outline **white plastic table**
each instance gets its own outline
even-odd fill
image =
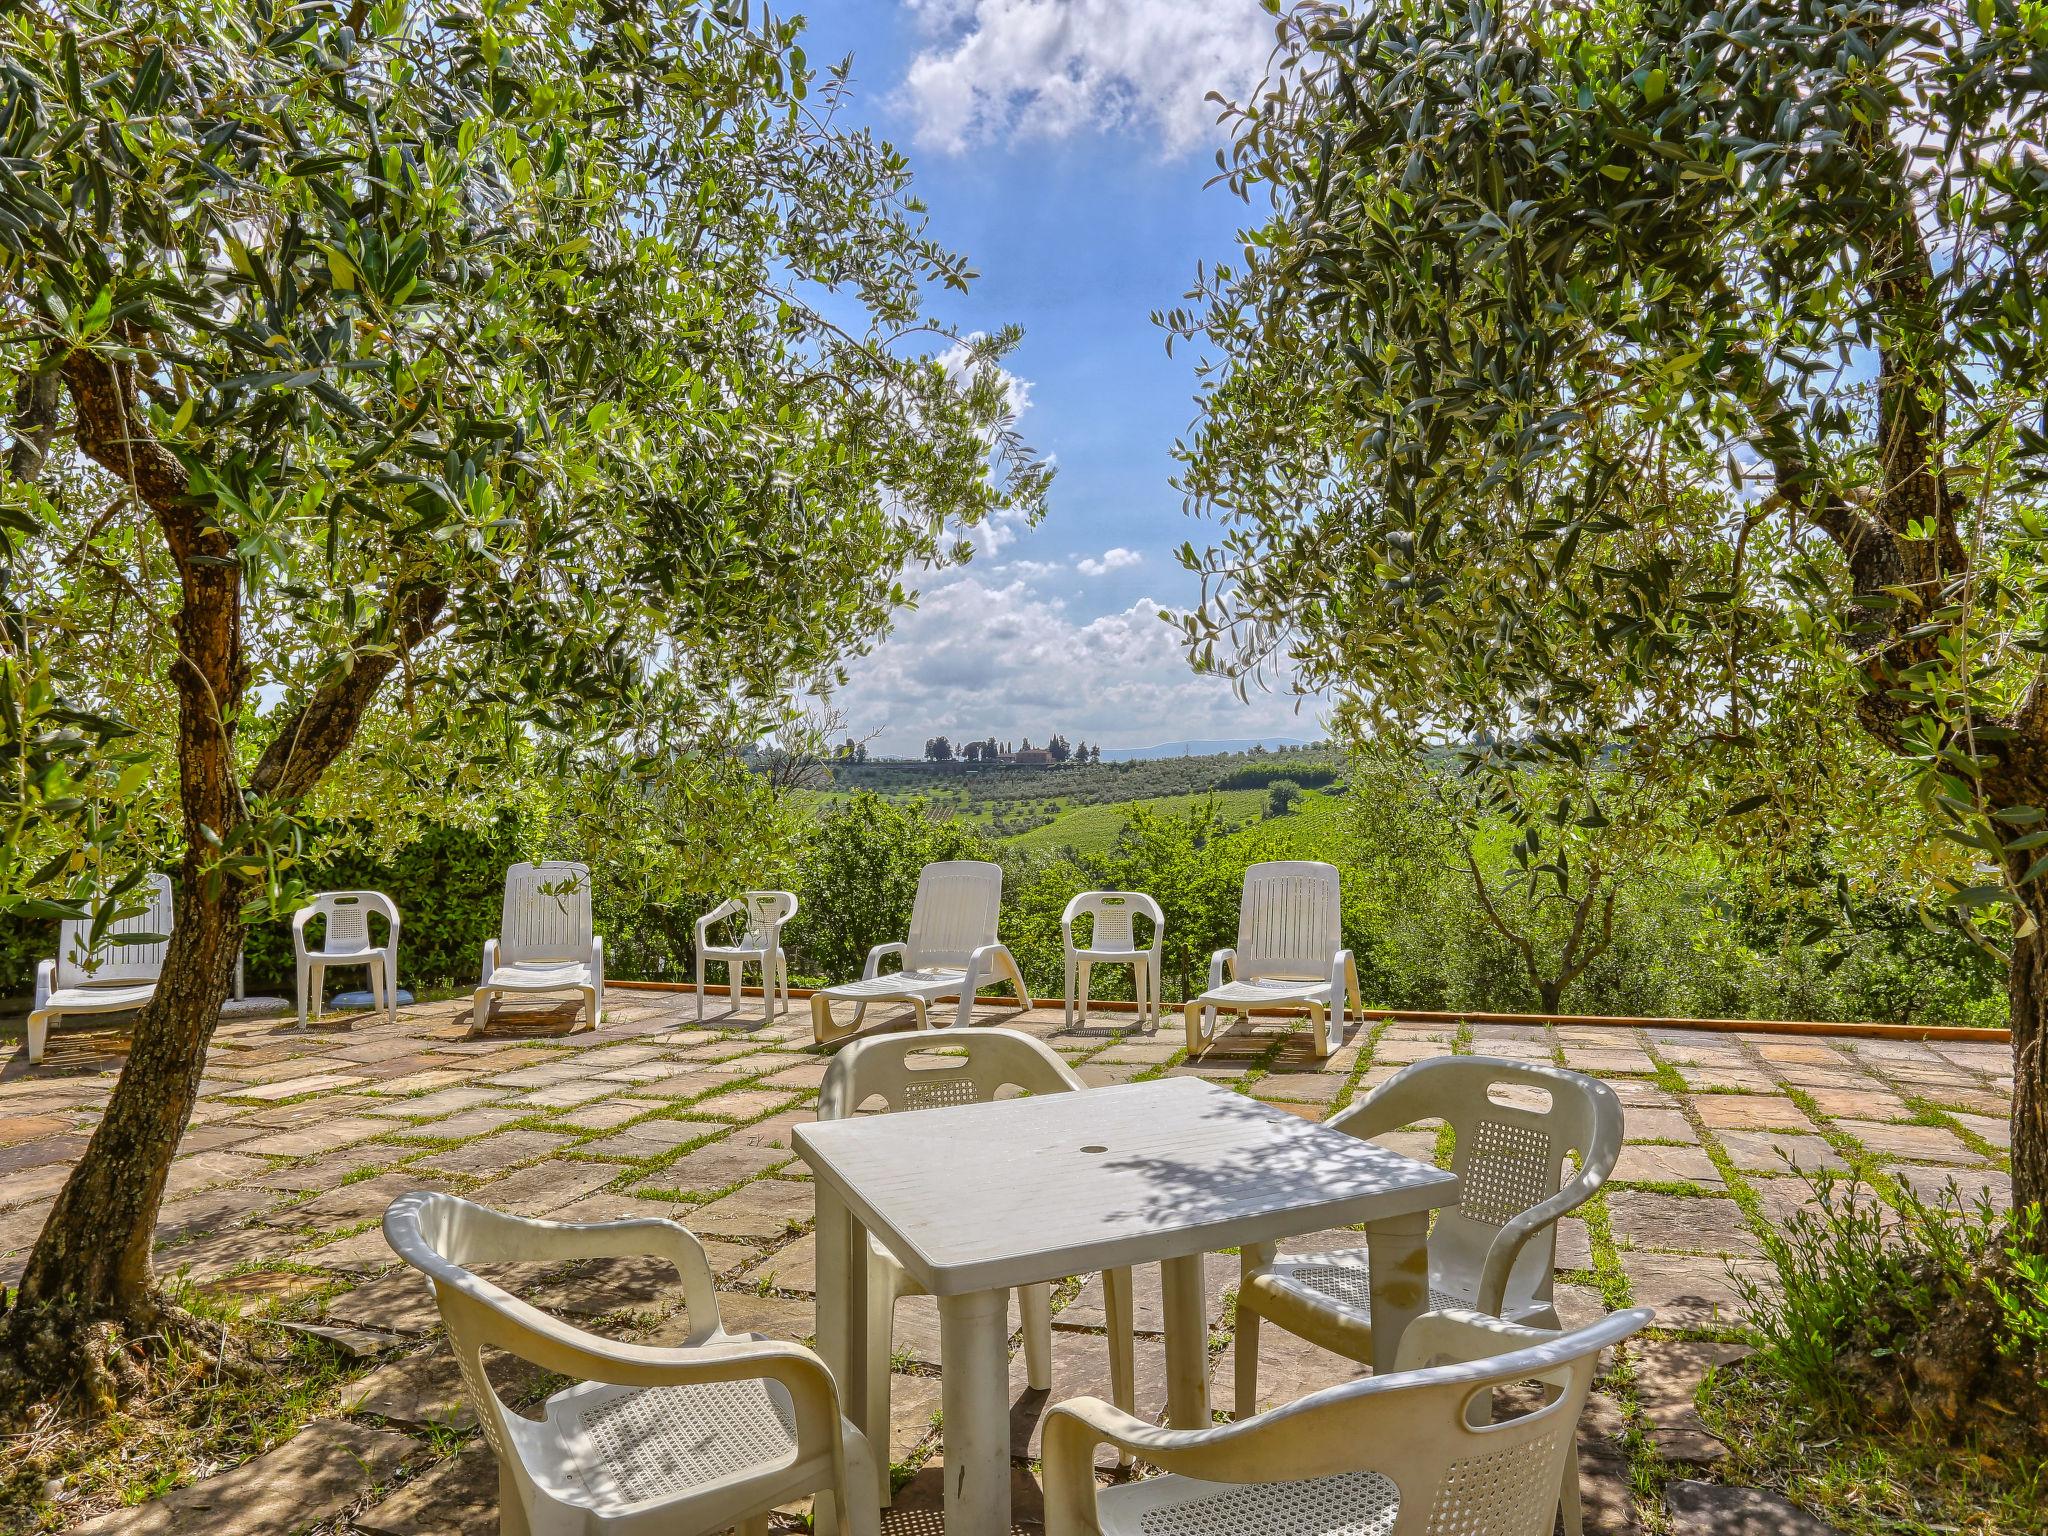
[[[858,1418],[868,1370],[889,1367],[866,1359],[867,1243],[872,1231],[938,1303],[941,1323],[946,1529],[950,1536],[1010,1536],[1007,1292],[1011,1287],[1155,1261],[1162,1263],[1170,1424],[1206,1428],[1209,1418],[1202,1256],[1209,1251],[1362,1223],[1368,1240],[1376,1370],[1388,1369],[1403,1329],[1426,1308],[1428,1213],[1457,1199],[1455,1176],[1198,1078],[1172,1079],[799,1126],[794,1147],[815,1174],[817,1210],[817,1345],[838,1381],[844,1411]],[[889,1426],[862,1424],[872,1443],[885,1444]]]

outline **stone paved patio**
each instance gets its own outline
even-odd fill
[[[262,1456],[137,1508],[87,1520],[85,1531],[249,1533],[301,1529],[406,1536],[495,1529],[496,1476],[460,1397],[423,1283],[395,1265],[376,1225],[386,1202],[407,1188],[452,1188],[508,1210],[575,1221],[644,1213],[678,1218],[707,1241],[729,1325],[802,1340],[812,1331],[812,1194],[789,1150],[789,1128],[809,1117],[823,1068],[802,1015],[765,1026],[755,999],[696,1026],[687,994],[618,990],[602,1031],[565,1035],[563,1013],[511,1011],[485,1040],[466,1040],[467,1004],[433,1003],[299,1033],[284,1019],[231,1018],[218,1030],[198,1109],[171,1176],[159,1231],[161,1271],[324,1334],[360,1363],[326,1415]],[[1811,1197],[1790,1167],[1854,1167],[1935,1194],[1949,1183],[2009,1200],[2004,1124],[2011,1070],[2004,1044],[1734,1036],[1649,1029],[1374,1024],[1321,1064],[1279,1020],[1241,1023],[1199,1061],[1182,1062],[1177,1031],[1122,1035],[1130,1016],[1098,1014],[1088,1030],[1063,1030],[1059,1013],[983,1008],[980,1018],[1045,1037],[1097,1084],[1171,1072],[1215,1078],[1310,1118],[1323,1118],[1411,1062],[1458,1048],[1568,1066],[1606,1077],[1626,1103],[1631,1142],[1605,1199],[1560,1230],[1560,1307],[1569,1323],[1625,1300],[1658,1308],[1660,1333],[1636,1344],[1627,1395],[1597,1397],[1583,1427],[1589,1531],[1640,1528],[1623,1441],[1636,1428],[1677,1468],[1672,1515],[1687,1529],[1713,1529],[1712,1466],[1725,1455],[1693,1407],[1702,1373],[1739,1357],[1740,1298],[1730,1272],[1757,1270],[1758,1232]],[[43,1067],[31,1071],[18,1048],[0,1072],[0,1276],[13,1280],[120,1067],[118,1031],[59,1034]],[[940,1499],[936,1309],[920,1297],[901,1306],[889,1457],[905,1479],[889,1529],[934,1533]],[[680,1296],[666,1267],[611,1263],[512,1276],[524,1294],[591,1327],[641,1338],[677,1337]],[[1099,1282],[1068,1289],[1057,1317],[1055,1396],[1108,1391]],[[1350,1376],[1353,1367],[1274,1334],[1263,1379],[1273,1403]],[[1029,1465],[1044,1399],[1023,1389],[1020,1359],[1013,1436],[1022,1523],[1038,1508]],[[1157,1301],[1140,1290],[1140,1409],[1164,1410]],[[1212,1263],[1213,1325],[1227,1339],[1231,1261]],[[1389,1139],[1431,1158],[1437,1137],[1425,1127]]]

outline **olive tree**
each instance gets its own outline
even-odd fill
[[[725,5],[596,4],[594,0],[29,1],[0,16],[0,354],[14,408],[4,507],[7,677],[49,674],[43,694],[7,698],[9,752],[41,753],[80,785],[129,750],[175,808],[176,917],[157,994],[138,1019],[125,1072],[32,1252],[0,1334],[0,1382],[18,1395],[82,1383],[100,1404],[119,1389],[108,1341],[180,1326],[152,1281],[151,1228],[250,912],[287,897],[302,825],[323,792],[364,776],[397,795],[428,794],[536,752],[646,759],[737,751],[792,690],[872,643],[906,593],[905,566],[956,556],[959,530],[1006,506],[1035,514],[1046,473],[1018,441],[996,363],[1014,333],[961,338],[929,318],[930,295],[967,286],[966,263],[931,240],[899,152],[836,119],[846,76],[807,63],[796,26]],[[36,856],[10,857],[7,899],[76,908],[115,872],[84,850],[85,796],[52,792],[49,775],[7,801]],[[98,655],[106,666],[49,665],[51,653]]]
[[[1393,712],[1425,717],[1434,706],[1408,685],[1434,667],[1476,666],[1509,712],[1540,708],[1610,670],[1626,668],[1659,731],[1723,750],[1699,771],[1754,781],[1726,807],[1738,820],[1826,823],[1833,789],[1882,755],[1948,849],[1941,899],[2006,960],[2016,1061],[2012,1168],[2020,1201],[2048,1198],[2048,691],[2042,387],[2048,376],[2048,170],[2038,146],[2048,88],[2040,10],[2005,0],[1911,6],[1871,0],[1604,0],[1562,7],[1517,0],[1399,0],[1351,14],[1317,4],[1289,11],[1269,85],[1233,112],[1228,180],[1271,203],[1232,263],[1210,270],[1169,327],[1209,348],[1203,413],[1186,448],[1189,494],[1226,523],[1216,549],[1186,552],[1212,589],[1188,636],[1198,653],[1248,664],[1278,646]],[[1725,494],[1701,494],[1718,462]]]

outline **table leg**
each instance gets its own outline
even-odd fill
[[[1372,1325],[1373,1368],[1377,1375],[1393,1371],[1396,1353],[1407,1324],[1428,1309],[1428,1211],[1372,1222],[1367,1227],[1370,1275],[1370,1309]]]
[[[1162,1282],[1168,1386],[1168,1424],[1177,1429],[1208,1428],[1210,1423],[1208,1387],[1208,1332],[1202,1255],[1197,1254],[1162,1261]]]
[[[1011,1525],[1007,1343],[1007,1288],[938,1298],[941,1332],[945,1530],[948,1536],[1009,1536]]]
[[[822,1180],[815,1181],[817,1290],[815,1338],[817,1349],[837,1384],[841,1412],[887,1453],[888,1425],[882,1425],[879,1441],[862,1421],[866,1417],[868,1236],[835,1191]],[[839,1522],[832,1500],[820,1500],[817,1506],[817,1536],[834,1536]]]

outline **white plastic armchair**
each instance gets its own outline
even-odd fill
[[[920,873],[907,942],[876,945],[868,955],[861,980],[815,990],[811,1000],[815,1041],[822,1044],[859,1030],[869,1003],[910,1001],[919,1028],[928,1027],[928,1003],[957,995],[956,1025],[969,1025],[976,993],[981,987],[1008,983],[1016,993],[1019,1011],[1029,1010],[1030,1000],[1021,971],[1008,948],[996,939],[1003,880],[1001,865],[982,861],[949,861],[926,864]],[[834,1000],[854,1003],[852,1024],[836,1026],[830,1009]],[[892,955],[899,960],[899,970],[883,972],[881,962]]]
[[[831,1062],[820,1090],[819,1121],[846,1119],[879,1097],[891,1113],[991,1101],[1010,1088],[1041,1095],[1082,1090],[1086,1086],[1056,1052],[1030,1036],[1003,1028],[949,1029],[942,1044],[948,1056],[914,1066],[910,1058],[942,1047],[915,1035],[883,1036],[850,1044]],[[867,1360],[886,1363],[892,1357],[894,1307],[899,1298],[923,1293],[917,1282],[879,1241],[870,1237],[868,1291],[870,1302]],[[1136,1403],[1131,1271],[1127,1268],[1104,1272],[1105,1306],[1109,1321],[1111,1396],[1127,1411]],[[1028,1382],[1035,1391],[1051,1389],[1051,1284],[1036,1284],[1018,1288]],[[863,1423],[878,1436],[889,1422],[890,1378],[885,1364],[870,1371]]]
[[[1214,952],[1206,991],[1184,1005],[1188,1052],[1197,1053],[1215,1038],[1217,1009],[1289,1004],[1305,1005],[1311,1017],[1316,1055],[1327,1056],[1342,1043],[1347,1020],[1346,999],[1353,1014],[1363,1011],[1352,950],[1342,947],[1340,879],[1335,866],[1315,861],[1271,861],[1250,866],[1243,879],[1237,947]],[[1335,1031],[1327,1022],[1335,1013]]]
[[[1603,1350],[1647,1326],[1654,1314],[1638,1308],[1567,1334],[1521,1328],[1465,1313],[1425,1314],[1405,1330],[1394,1372],[1326,1389],[1264,1414],[1207,1430],[1161,1430],[1091,1397],[1061,1403],[1048,1416],[1044,1437],[1046,1536],[1283,1536],[1338,1531],[1353,1536],[1551,1536],[1563,1487],[1567,1525],[1576,1526],[1576,1429]],[[1093,1470],[1094,1449],[1105,1442],[1160,1468],[1165,1475],[1100,1490]],[[1493,1420],[1492,1390],[1532,1379],[1545,1385],[1547,1401],[1519,1417]]]
[[[500,1530],[507,1536],[704,1536],[736,1527],[745,1536],[766,1536],[770,1510],[806,1494],[827,1494],[853,1536],[877,1536],[877,1471],[865,1438],[840,1415],[834,1380],[819,1357],[799,1345],[723,1331],[709,1263],[696,1236],[673,1222],[649,1218],[578,1226],[512,1216],[439,1192],[400,1195],[386,1211],[382,1229],[394,1252],[429,1278],[471,1403],[500,1470]],[[561,1322],[470,1271],[477,1264],[602,1257],[651,1256],[672,1262],[683,1281],[689,1334],[678,1348],[616,1342]],[[549,1397],[536,1419],[515,1411],[500,1398],[484,1373],[484,1351],[502,1351],[579,1382]]]
[[[1092,966],[1099,964],[1130,964],[1140,1025],[1157,1028],[1163,948],[1164,918],[1158,902],[1147,893],[1131,891],[1088,891],[1075,896],[1065,907],[1061,921],[1065,964],[1064,985],[1065,1025],[1074,1026],[1077,1000],[1081,1024],[1086,1024]],[[1137,946],[1134,919],[1142,915],[1151,922],[1150,945],[1142,949]],[[1074,932],[1076,920],[1085,914],[1092,920],[1087,946],[1077,946]]]
[[[308,1025],[309,997],[314,1020],[322,1013],[326,967],[333,965],[366,965],[372,998],[395,1023],[397,960],[401,921],[395,902],[381,892],[367,891],[324,892],[295,914],[292,927],[295,954],[298,1022],[302,1029]],[[309,949],[305,929],[317,917],[325,919],[320,950]],[[380,915],[387,924],[384,944],[373,945],[369,919]]]
[[[767,1017],[775,1017],[787,1010],[789,985],[787,959],[781,945],[781,929],[796,913],[800,904],[795,894],[783,890],[746,891],[738,898],[726,901],[696,921],[695,969],[696,1019],[702,1023],[707,962],[727,965],[731,1006],[737,1008],[746,964],[760,966]],[[713,942],[712,931],[716,924],[744,914],[745,924],[736,944],[720,945]]]
[[[50,1026],[63,1015],[117,1012],[141,1007],[155,994],[174,917],[171,881],[166,874],[153,873],[142,881],[143,911],[135,918],[121,921],[96,952],[91,947],[91,920],[65,920],[60,924],[57,957],[39,961],[26,1031],[29,1063],[39,1063],[44,1055]],[[123,935],[156,935],[144,942],[124,941]]]
[[[1556,1221],[1591,1198],[1608,1178],[1623,1146],[1623,1110],[1613,1091],[1598,1080],[1568,1070],[1479,1056],[1445,1056],[1413,1064],[1327,1124],[1367,1139],[1424,1119],[1443,1119],[1455,1135],[1452,1169],[1460,1178],[1458,1206],[1439,1212],[1429,1235],[1429,1291],[1431,1308],[1466,1308],[1525,1324],[1558,1327],[1553,1299]],[[1235,1348],[1237,1412],[1249,1415],[1257,1401],[1260,1319],[1355,1360],[1372,1360],[1368,1256],[1365,1248],[1290,1258],[1277,1256],[1272,1244],[1243,1247]]]
[[[481,984],[473,997],[472,1033],[480,1033],[488,1021],[492,999],[503,994],[540,995],[574,992],[583,996],[591,1029],[601,1022],[603,1003],[603,943],[593,932],[590,873],[586,865],[573,861],[513,864],[507,871],[499,939],[484,942]]]

